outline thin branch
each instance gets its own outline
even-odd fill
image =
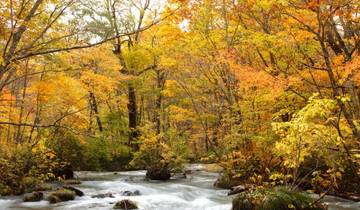
[[[70,47],[55,49],[51,49],[43,51],[35,52],[31,52],[27,54],[13,58],[13,61],[17,61],[36,56],[49,54],[66,51],[89,48],[97,46],[122,37],[127,36],[133,35],[143,31],[147,30],[160,22],[173,15],[173,12],[168,15],[158,20],[154,21],[150,24],[149,25],[134,31],[126,33],[122,33],[112,37],[108,38],[106,38],[103,40],[95,43],[83,45],[74,46]]]

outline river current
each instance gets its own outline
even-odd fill
[[[101,210],[108,210],[113,209],[114,204],[118,201],[124,199],[129,199],[137,203],[140,210],[231,210],[231,205],[232,197],[227,195],[227,190],[218,189],[212,186],[219,174],[203,171],[200,165],[192,165],[188,167],[194,172],[185,179],[174,179],[166,182],[148,181],[144,179],[145,175],[145,171],[112,172],[77,172],[77,176],[82,180],[82,184],[75,187],[83,191],[85,195],[74,200],[55,204],[50,204],[46,201],[23,203],[20,197],[0,197],[0,210],[65,210],[69,209],[78,210],[86,209]],[[360,209],[360,202],[354,202],[334,197],[329,196],[324,199],[329,206],[329,210],[353,210]],[[137,190],[140,191],[141,195],[135,196],[124,196],[122,192],[127,191],[133,192]],[[92,198],[93,195],[111,193],[114,197],[100,198]]]

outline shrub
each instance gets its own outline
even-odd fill
[[[0,148],[0,194],[3,195],[16,194],[16,195],[35,190],[37,186],[41,184],[44,181],[48,180],[53,177],[51,170],[57,165],[57,160],[52,152],[48,150],[39,147],[33,148],[27,145],[5,145]]]
[[[84,146],[84,162],[82,168],[82,169],[87,170],[101,170],[105,168],[110,162],[112,158],[110,148],[109,142],[105,139],[101,138],[88,138],[86,139],[86,143]]]
[[[46,141],[46,145],[49,149],[53,150],[57,158],[58,158],[62,161],[70,164],[75,170],[80,170],[84,162],[84,146],[81,142],[79,138],[72,134],[67,132],[62,132],[64,133],[58,133],[55,138],[48,141]]]
[[[88,137],[83,139],[72,134],[64,132],[57,136],[57,137],[46,142],[46,146],[55,152],[55,155],[63,162],[67,163],[72,166],[73,169],[78,170],[112,170],[125,169],[125,166],[129,163],[132,158],[132,154],[129,147],[118,141],[114,142],[108,139],[107,139],[106,135],[98,137]]]
[[[254,191],[250,192],[244,192],[235,197],[233,201],[233,210],[288,210],[324,210],[328,208],[320,203],[314,203],[314,199],[307,194],[303,192],[292,190],[287,187],[277,187],[273,189],[258,188]]]
[[[149,130],[145,130],[140,138],[141,145],[140,146],[140,150],[134,154],[134,157],[131,163],[133,166],[143,168],[153,168],[166,169],[172,172],[178,172],[183,170],[184,165],[186,162],[186,158],[188,153],[188,149],[185,143],[184,139],[180,138],[177,134],[176,130],[170,129],[166,134],[156,135],[153,131]]]

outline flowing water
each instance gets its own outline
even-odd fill
[[[46,201],[25,203],[21,201],[21,197],[6,197],[0,198],[0,210],[62,210],[69,209],[80,210],[84,209],[105,210],[111,209],[117,201],[124,199],[130,199],[138,204],[139,209],[146,210],[231,210],[231,205],[232,197],[227,195],[228,191],[214,188],[213,184],[219,174],[202,171],[200,165],[193,165],[189,168],[193,170],[193,175],[189,175],[187,179],[177,179],[164,182],[148,181],[144,181],[145,171],[135,171],[112,173],[114,172],[79,172],[77,175],[83,180],[81,185],[75,186],[84,192],[86,196],[78,197],[72,201],[65,202],[54,204],[50,204]],[[329,204],[330,210],[351,210],[360,209],[360,202],[357,203],[329,196],[324,200]],[[115,198],[92,198],[91,196],[102,193],[112,193]],[[126,197],[121,194],[125,191],[134,191],[139,190],[142,195]]]

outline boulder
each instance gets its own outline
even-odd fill
[[[57,203],[62,202],[59,197],[58,197],[54,195],[49,195],[47,199],[51,204],[53,204]]]
[[[28,193],[24,195],[23,200],[25,202],[34,202],[43,200],[44,194],[41,192],[34,192],[32,193]]]
[[[171,176],[171,174],[167,167],[161,167],[153,166],[155,167],[150,167],[148,168],[146,173],[146,177],[152,180],[169,180]]]
[[[104,194],[99,194],[91,196],[93,198],[100,198],[98,199],[102,198],[106,198],[109,197],[110,198],[114,198],[113,194],[111,193],[102,193]]]
[[[242,181],[240,179],[234,178],[230,175],[227,175],[223,174],[215,181],[214,186],[220,188],[227,189],[231,189],[231,188],[242,184]]]
[[[72,167],[70,165],[66,165],[62,167],[60,167],[55,169],[54,172],[55,177],[60,177],[67,180],[68,179],[73,179],[74,177],[74,173]]]
[[[126,210],[131,209],[138,209],[138,207],[136,203],[130,200],[124,199],[126,200],[122,200],[116,203],[113,208],[116,209],[122,209]]]
[[[73,191],[76,195],[82,197],[80,196],[84,196],[84,193],[80,190],[71,186],[63,186],[64,189],[68,190]]]
[[[134,192],[130,191],[126,191],[122,192],[122,195],[125,196],[137,196],[141,195],[141,194],[139,190],[135,190]]]
[[[133,192],[135,196],[140,196],[141,194],[139,190],[136,190]]]
[[[74,200],[76,195],[74,191],[64,189],[60,189],[56,191],[49,194],[48,199],[50,203],[56,203],[65,201]]]
[[[122,196],[133,196],[133,193],[130,191],[124,191],[123,193],[122,191]]]

